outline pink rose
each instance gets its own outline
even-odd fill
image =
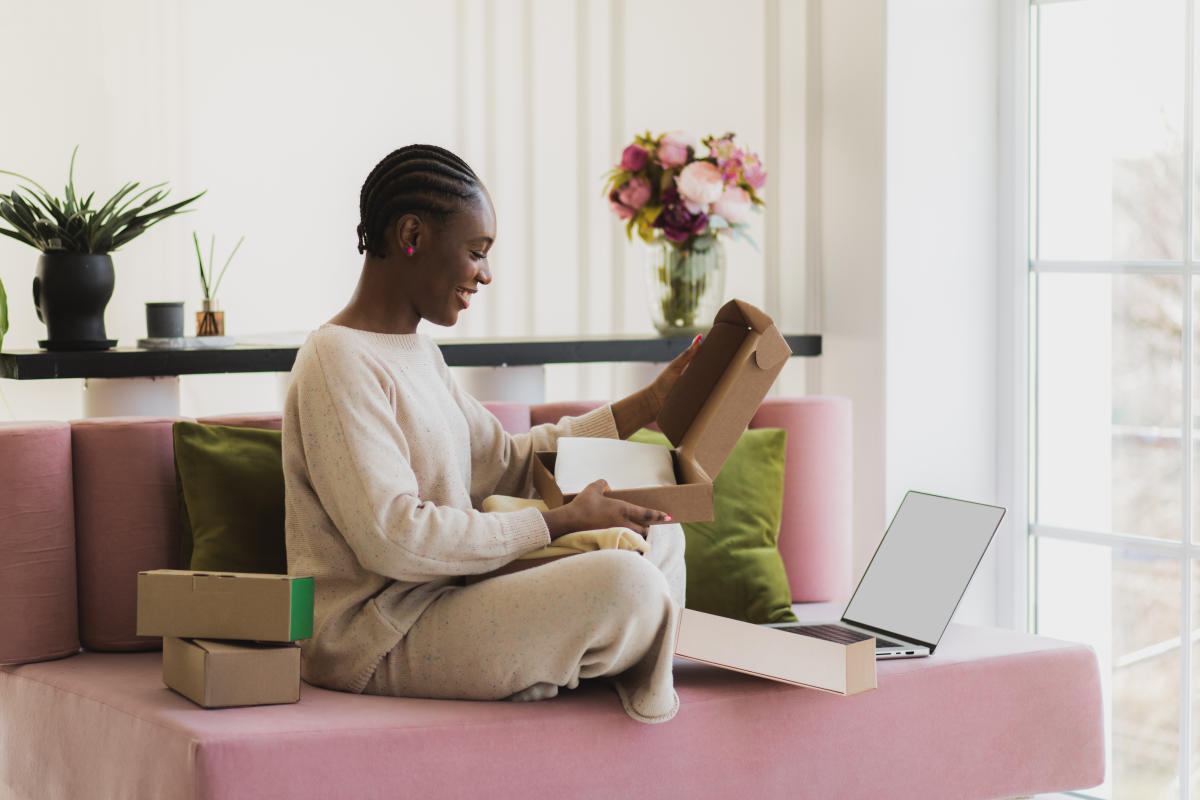
[[[646,178],[639,176],[634,176],[625,185],[618,190],[618,201],[630,209],[635,211],[641,208],[650,199],[651,191],[650,183]]]
[[[674,131],[664,134],[658,145],[656,155],[663,166],[668,168],[684,165],[687,161],[689,156],[688,151],[689,146],[694,148],[693,139],[690,135],[682,131]]]
[[[639,170],[645,166],[648,156],[647,151],[634,143],[625,148],[622,154],[621,164],[621,168],[631,172]]]
[[[615,192],[610,197],[610,207],[614,214],[621,220],[628,220],[632,218],[635,212],[622,204],[615,199]]]
[[[725,189],[721,196],[713,204],[710,213],[721,217],[732,225],[743,224],[749,220],[749,214],[751,206],[751,199],[749,193],[737,186],[732,186]]]
[[[679,193],[689,210],[695,213],[707,211],[707,207],[721,197],[723,189],[723,182],[720,170],[709,161],[699,161],[686,165],[676,179]]]
[[[610,208],[620,219],[625,220],[631,219],[637,210],[644,206],[651,196],[651,188],[648,180],[640,176],[635,176],[618,189],[612,191],[609,196]]]
[[[753,154],[747,154],[743,160],[743,176],[746,182],[754,189],[760,189],[765,184],[767,173],[763,170],[761,162],[757,156]]]

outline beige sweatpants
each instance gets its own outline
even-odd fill
[[[576,688],[581,678],[610,677],[628,715],[641,722],[664,722],[674,717],[679,705],[672,678],[673,645],[685,588],[684,537],[680,524],[652,526],[647,556],[628,551],[606,550],[567,557],[546,565],[490,579],[446,593],[429,606],[397,646],[385,656],[363,692],[370,694],[433,698],[491,700],[499,699],[532,700],[553,697],[560,687]]]

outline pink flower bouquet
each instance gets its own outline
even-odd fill
[[[765,204],[756,192],[763,187],[766,177],[761,160],[735,143],[733,133],[706,137],[698,143],[689,135],[680,130],[656,136],[648,133],[637,137],[623,151],[620,163],[608,174],[605,189],[613,213],[626,223],[626,232],[631,240],[635,230],[647,244],[664,238],[682,250],[690,250],[697,236],[732,235],[747,238],[744,231],[753,208]],[[708,152],[700,155],[701,146]]]

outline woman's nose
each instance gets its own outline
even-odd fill
[[[477,282],[486,285],[490,284],[492,280],[490,269],[485,263],[479,269],[476,274],[476,278]]]

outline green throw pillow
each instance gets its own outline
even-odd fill
[[[714,482],[714,521],[682,524],[686,538],[685,562],[687,567],[686,602],[687,608],[754,623],[795,621],[786,571],[777,547],[782,507],[786,430],[770,428],[748,429],[741,437]],[[671,445],[664,434],[643,429],[628,437],[633,441]]]
[[[173,425],[174,452],[183,532],[181,563],[186,569],[281,574],[287,572],[284,527],[284,487],[281,456],[281,435],[279,431],[178,422]]]

